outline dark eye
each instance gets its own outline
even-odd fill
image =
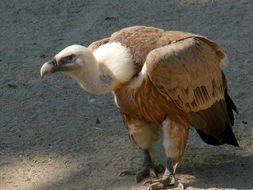
[[[75,57],[76,56],[72,54],[72,55],[67,56],[66,59],[66,60],[71,61],[73,61]]]

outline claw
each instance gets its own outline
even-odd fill
[[[150,179],[146,180],[143,182],[143,186],[149,184],[153,182],[151,181],[153,180]]]
[[[155,182],[157,183],[153,183],[148,186],[147,190],[151,190],[162,189],[164,188],[164,185],[161,183],[159,182]]]
[[[164,167],[161,165],[154,165],[152,166],[146,167],[142,170],[136,174],[136,178],[135,179],[137,183],[138,183],[144,179],[145,178],[149,176],[154,178],[158,178],[158,174],[164,172]]]
[[[161,182],[153,182],[155,183],[151,183],[147,188],[147,190],[159,190],[164,189],[165,186],[169,186],[167,185],[166,185]],[[177,186],[177,188],[181,190],[185,190],[184,185],[182,183],[178,182],[174,184],[170,184],[172,187],[172,185]],[[147,184],[147,183],[148,182],[144,183]],[[149,182],[150,184],[150,179]]]
[[[180,190],[184,190],[185,189],[183,183],[179,182],[176,182],[175,186],[176,184],[177,186]]]
[[[158,178],[158,176],[154,168],[150,168],[149,173],[150,177]]]
[[[147,190],[158,190],[162,189],[167,186],[173,186],[177,187],[181,190],[184,190],[184,188],[183,184],[179,182],[175,179],[174,175],[164,175],[162,178],[158,179],[152,179],[146,180],[143,184],[143,185],[147,185],[148,183],[148,187]]]
[[[170,185],[170,184],[174,185],[175,183],[175,179],[173,175],[165,176],[165,174],[162,178],[158,179],[150,179],[145,181],[143,185],[145,185],[149,183],[150,183],[150,184],[159,182],[164,184],[165,185]]]
[[[128,170],[130,171],[124,171],[119,174],[119,176],[133,175],[137,174],[136,173],[135,171]]]
[[[160,164],[158,168],[158,166],[145,168],[139,172],[128,170],[130,171],[124,171],[119,174],[119,176],[134,175],[136,175],[135,180],[138,183],[145,178],[149,176],[154,178],[158,178],[158,174],[156,173],[160,173],[163,172],[163,165],[161,168]]]

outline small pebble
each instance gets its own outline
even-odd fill
[[[89,98],[89,103],[95,103],[96,101],[96,99],[95,98],[91,98],[90,100]]]
[[[45,54],[41,54],[40,57],[42,58],[46,58],[46,55]]]
[[[17,85],[13,84],[8,84],[8,87],[13,88],[17,88]]]
[[[104,19],[106,20],[113,20],[117,18],[113,16],[109,16]]]
[[[101,123],[99,119],[96,119],[96,124],[100,124]]]

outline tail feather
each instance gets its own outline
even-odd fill
[[[237,113],[237,109],[231,98],[229,96],[227,92],[225,90],[224,99],[225,100],[221,100],[212,105],[211,107],[205,110],[202,110],[198,112],[193,114],[193,125],[196,129],[196,130],[203,141],[208,144],[215,145],[230,144],[238,147],[239,145],[234,134],[232,130],[232,126],[234,123],[234,119],[233,110]]]
[[[233,146],[239,147],[239,145],[233,132],[231,126],[230,126],[226,123],[225,122],[226,128],[225,126],[225,130],[221,135],[221,136],[225,143],[228,144],[235,145]]]

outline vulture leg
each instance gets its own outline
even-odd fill
[[[135,178],[137,183],[141,181],[147,177],[149,177],[149,176],[157,178],[158,177],[158,173],[164,172],[165,169],[164,168],[162,165],[155,165],[152,160],[150,154],[148,150],[144,150],[144,154],[143,169],[138,172],[137,171],[136,178]]]
[[[143,166],[141,170],[137,172],[130,171],[126,171],[120,174],[123,175],[131,175],[136,174],[135,178],[137,183],[150,176],[152,177],[156,177],[157,179],[158,173],[164,172],[163,171],[165,170],[163,166],[161,165],[155,165],[152,160],[150,153],[152,149],[153,142],[157,139],[159,127],[155,125],[148,123],[138,121],[130,124],[128,124],[129,135],[132,141],[137,145],[143,150],[144,154]]]
[[[145,150],[143,151],[144,153],[143,168],[139,171],[125,171],[120,174],[120,176],[129,175],[135,175],[135,181],[138,183],[144,179],[148,177],[151,177],[158,178],[158,174],[164,172],[165,170],[164,166],[160,164],[159,165],[155,165],[152,160],[150,154],[148,150]]]
[[[166,164],[166,169],[161,179],[149,180],[144,183],[145,184],[149,184],[147,190],[153,190],[164,189],[164,187],[169,186],[177,186],[181,188],[182,189],[184,189],[183,184],[178,182],[175,178],[175,173],[177,165],[179,162],[182,156],[187,142],[189,130],[189,128],[187,125],[179,123],[173,121],[169,121],[168,119],[163,122],[164,141],[163,143],[167,157]]]

